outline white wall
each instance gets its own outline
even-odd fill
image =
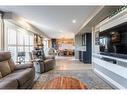
[[[67,44],[63,43],[59,48],[61,50],[66,50],[64,49],[73,50],[74,48],[73,44]]]

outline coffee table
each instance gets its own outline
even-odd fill
[[[77,79],[70,77],[58,77],[54,79],[49,81],[45,84],[43,85],[42,89],[87,89],[87,85],[81,82]]]

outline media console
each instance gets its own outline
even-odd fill
[[[125,9],[125,10],[110,18],[108,18],[101,22],[93,28],[92,35],[92,66],[95,73],[96,73],[106,81],[109,82],[110,85],[115,88],[122,89],[127,89],[127,56],[125,52],[126,51],[123,47],[124,51],[123,53],[122,48],[120,52],[119,49],[120,48],[116,48],[117,46],[115,43],[115,48],[113,44],[112,46],[113,48],[111,52],[109,47],[105,46],[106,49],[101,51],[100,52],[100,48],[99,44],[96,44],[96,39],[98,39],[97,33],[99,34],[101,32],[105,31],[109,32],[106,30],[113,28],[113,27],[121,25],[123,23],[127,22],[127,9]],[[117,43],[122,39],[123,41],[127,41],[126,39],[120,38],[120,35],[116,33],[115,37],[113,34],[115,32],[111,32],[111,38],[108,39],[111,39],[109,43],[111,42],[116,43],[117,41]],[[101,52],[104,51],[108,49],[110,51],[103,53],[105,52]],[[105,37],[110,37],[106,34],[107,36]],[[103,38],[103,35],[102,36]],[[103,44],[102,45],[103,47]],[[109,46],[110,48],[110,45]],[[117,51],[119,52],[116,52]]]
[[[93,70],[108,82],[110,83],[108,84],[111,84],[114,88],[125,89],[127,88],[127,81],[126,83],[127,79],[127,60],[125,59],[113,57],[104,55],[97,54],[93,54],[92,57],[93,66]]]
[[[123,54],[110,53],[108,53],[100,52],[100,55],[105,55],[113,57],[120,58],[127,59],[127,55]]]

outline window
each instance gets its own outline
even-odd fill
[[[31,52],[33,50],[34,46],[34,34],[32,33],[28,33],[28,31],[22,29],[20,30],[21,29],[16,29],[8,28],[7,33],[7,38],[8,40],[7,45],[7,49],[12,53],[12,57],[14,61],[17,61],[18,60],[17,56],[18,52],[25,52],[26,56],[25,54],[25,60],[28,61],[29,59],[29,52]]]
[[[11,29],[9,29],[8,34],[8,44],[13,45],[17,44],[16,43],[16,31]]]

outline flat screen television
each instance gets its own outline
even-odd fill
[[[100,51],[101,53],[105,53],[110,54],[110,53],[114,54],[118,54],[127,55],[127,23],[124,23],[122,24],[107,30],[103,31],[99,33],[99,37]]]

